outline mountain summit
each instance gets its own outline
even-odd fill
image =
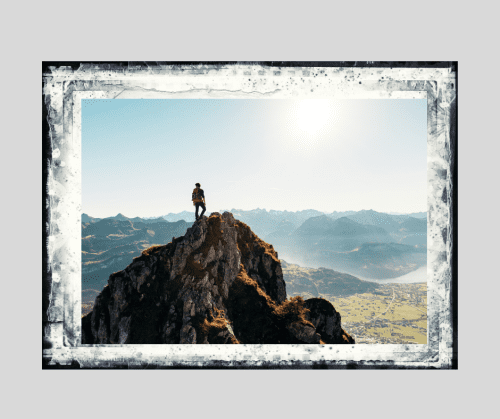
[[[271,245],[258,238],[247,225],[235,219],[230,212],[214,213],[195,222],[182,237],[174,238],[171,243],[149,247],[127,267],[109,277],[108,283],[97,297],[92,311],[82,318],[82,343],[91,344],[146,343],[185,344],[203,343],[222,344],[226,343],[283,344],[305,343],[352,344],[355,340],[341,328],[340,315],[329,301],[319,298],[312,298],[305,301],[299,296],[286,300],[286,288],[278,255]]]

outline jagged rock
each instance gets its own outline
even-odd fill
[[[323,341],[329,344],[340,344],[342,343],[351,344],[355,343],[354,339],[346,332],[341,328],[341,316],[330,302],[322,298],[312,298],[305,301],[305,307],[309,310],[306,314],[306,319],[310,321],[315,327],[316,331],[320,334]]]
[[[355,343],[340,326],[340,316],[330,304],[331,310],[315,303],[309,303],[298,296],[286,301],[286,290],[280,262],[273,246],[258,238],[247,225],[234,219],[231,213],[214,213],[195,222],[185,235],[174,239],[170,244],[148,248],[126,268],[111,275],[106,286],[96,299],[93,311],[82,318],[82,342],[91,344],[146,343],[173,344],[218,343]],[[337,339],[345,335],[351,339]]]

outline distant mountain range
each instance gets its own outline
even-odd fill
[[[230,210],[234,217],[248,225],[260,237],[274,246],[280,257],[294,263],[315,268],[323,267],[348,274],[374,279],[395,278],[409,273],[426,264],[426,252],[427,226],[426,213],[402,214],[387,214],[370,210],[324,213],[316,210],[288,211],[257,209],[248,211],[234,209]],[[122,214],[102,219],[82,213],[82,289],[102,289],[111,273],[124,269],[143,250],[155,244],[167,244],[175,237],[183,236],[194,220],[194,210],[152,218],[128,217]]]
[[[162,218],[145,220],[138,217],[131,219],[119,214],[115,217],[102,219],[94,218],[82,213],[82,289],[101,289],[106,284],[110,274],[123,269],[131,262],[133,258],[139,256],[143,250],[155,244],[164,244],[170,242],[172,238],[182,236],[192,224],[185,221],[168,222]]]
[[[282,229],[290,231],[298,228],[307,220],[313,217],[325,216],[332,220],[335,220],[344,217],[365,225],[372,225],[382,227],[388,232],[401,230],[400,224],[406,220],[411,219],[416,219],[421,222],[420,226],[426,226],[426,212],[406,214],[392,213],[394,214],[376,212],[372,210],[350,211],[326,213],[311,209],[299,211],[289,211],[267,210],[258,208],[253,210],[233,209],[227,210],[219,210],[220,213],[227,211],[232,213],[242,221],[251,226],[258,235],[263,236]],[[106,219],[115,219],[120,221],[129,220],[135,222],[142,222],[146,223],[157,222],[164,220],[171,222],[183,220],[187,222],[194,222],[195,218],[194,211],[183,211],[179,213],[169,213],[165,215],[157,217],[137,217],[131,218],[125,216],[121,213],[113,217],[106,217]],[[101,218],[92,217],[84,213],[82,216],[82,223],[101,221]]]
[[[403,213],[389,212],[386,214],[393,215],[403,215],[412,217],[417,218],[425,218],[427,217],[427,213],[425,212],[421,212],[409,213],[405,214]]]
[[[363,225],[346,217],[342,217],[335,220],[325,215],[322,216],[312,217],[307,220],[297,229],[293,233],[294,235],[304,237],[320,235],[322,236],[341,237],[349,237],[367,235],[387,235],[387,231],[383,228],[368,224]]]
[[[258,208],[254,210],[246,211],[238,209],[224,210],[232,213],[234,217],[249,225],[255,233],[261,237],[263,237],[286,225],[291,229],[291,228],[295,229],[301,226],[304,222],[310,218],[325,215],[321,212],[316,210],[304,210],[295,212],[287,211],[280,211],[272,210],[268,211]]]
[[[413,271],[426,264],[426,232],[427,226],[426,219],[418,219],[402,215],[392,215],[370,211],[362,211],[335,219],[326,215],[309,218],[296,230],[280,228],[264,237],[266,241],[271,242],[281,257],[304,266],[323,267],[363,277],[376,279],[395,278]]]
[[[165,219],[166,220],[172,222],[183,220],[187,222],[194,222],[195,220],[195,215],[194,210],[189,212],[188,211],[184,211],[179,213],[170,213],[161,217]]]
[[[86,224],[87,223],[95,223],[102,220],[130,221],[133,222],[151,223],[169,221],[162,217],[157,217],[143,218],[137,217],[131,218],[127,217],[120,213],[113,217],[108,217],[103,219],[99,218],[95,218],[83,213],[82,216],[82,223]],[[178,221],[177,219],[172,221]],[[193,220],[194,222],[194,215]]]

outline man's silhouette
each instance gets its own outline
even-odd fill
[[[206,210],[205,201],[204,191],[200,188],[200,183],[196,183],[196,188],[193,190],[192,197],[193,204],[196,208],[195,214],[196,220],[197,220],[202,217]],[[200,216],[198,216],[198,212],[200,206],[201,207],[203,211],[201,212]]]

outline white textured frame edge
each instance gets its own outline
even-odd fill
[[[75,360],[82,366],[96,367],[125,365],[132,366],[156,365],[165,367],[188,366],[245,366],[308,367],[320,362],[336,367],[354,363],[377,366],[450,368],[452,353],[451,294],[451,232],[450,211],[452,186],[451,181],[450,122],[449,105],[456,95],[456,75],[448,69],[414,68],[395,68],[297,67],[275,68],[256,65],[199,66],[156,66],[147,70],[130,68],[119,71],[100,68],[92,65],[82,65],[76,72],[62,66],[43,76],[52,148],[52,159],[48,179],[49,235],[48,250],[52,284],[46,334],[53,346],[42,353],[53,364],[69,364]],[[132,345],[81,345],[81,100],[87,98],[152,98],[199,98],[293,99],[323,97],[348,98],[427,98],[428,106],[428,345]]]

